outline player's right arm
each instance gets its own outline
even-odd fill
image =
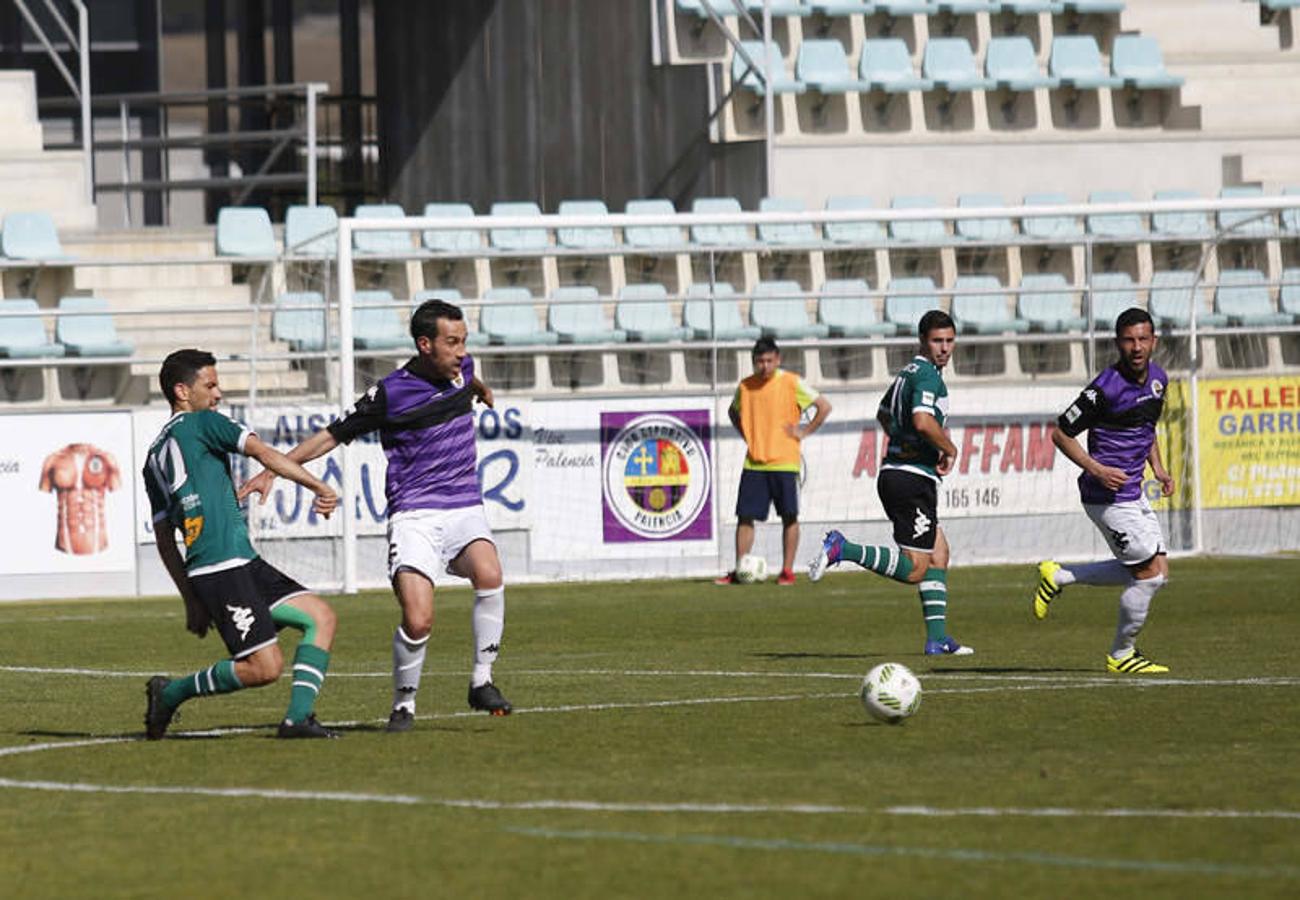
[[[1119,491],[1128,480],[1127,473],[1122,469],[1104,465],[1091,456],[1077,439],[1078,435],[1093,426],[1100,418],[1104,401],[1100,387],[1094,382],[1088,386],[1058,419],[1057,428],[1052,431],[1052,442],[1069,460],[1089,474],[1110,491]]]
[[[958,454],[957,448],[938,422],[933,414],[926,412],[914,412],[912,418],[913,427],[919,435],[937,449],[940,456],[936,469],[939,475],[945,475],[950,472]]]

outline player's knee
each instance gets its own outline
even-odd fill
[[[431,632],[433,621],[433,609],[415,608],[407,608],[403,610],[402,630],[410,640],[415,641],[421,640],[428,636]]]
[[[241,680],[245,687],[259,687],[274,683],[280,676],[283,665],[283,659],[278,645],[272,645],[256,653],[244,660],[245,666],[245,671],[242,675]]]

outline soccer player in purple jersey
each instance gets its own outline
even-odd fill
[[[441,569],[470,580],[476,594],[472,617],[475,649],[468,699],[469,707],[499,716],[511,713],[511,705],[492,682],[492,665],[498,654],[504,626],[504,590],[500,560],[484,510],[478,477],[473,401],[493,406],[493,393],[475,374],[475,364],[466,347],[467,328],[460,308],[440,300],[429,300],[412,313],[410,328],[418,355],[371,387],[345,416],[309,437],[286,455],[297,463],[314,459],[363,434],[378,430],[387,459],[386,492],[388,504],[388,573],[403,614],[393,640],[394,702],[387,728],[392,732],[408,731],[414,723],[415,700],[433,620],[435,573]],[[264,471],[243,485],[240,498],[257,491],[265,504],[274,476]]]
[[[1122,585],[1117,632],[1106,662],[1108,672],[1123,674],[1159,674],[1169,669],[1146,658],[1136,647],[1136,639],[1145,622],[1152,598],[1168,579],[1167,555],[1160,525],[1142,490],[1144,469],[1148,463],[1165,497],[1172,495],[1175,486],[1162,461],[1156,431],[1168,382],[1166,372],[1150,360],[1157,343],[1151,316],[1143,309],[1129,308],[1116,320],[1116,343],[1120,359],[1098,375],[1060,417],[1052,438],[1059,450],[1083,470],[1078,480],[1084,509],[1107,542],[1115,559],[1064,567],[1051,559],[1038,564],[1039,579],[1033,602],[1036,619],[1046,618],[1050,604],[1068,584]],[[1085,430],[1089,432],[1086,451],[1076,437]]]

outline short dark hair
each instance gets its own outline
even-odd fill
[[[210,352],[189,348],[174,351],[165,358],[159,372],[159,382],[163,395],[173,407],[176,401],[174,389],[177,384],[193,385],[197,379],[200,369],[216,365],[216,359]]]
[[[436,339],[438,332],[437,319],[447,319],[453,321],[462,321],[464,317],[462,310],[457,306],[440,299],[430,299],[421,304],[412,315],[410,323],[410,332],[413,339],[417,339],[423,335],[431,340]]]
[[[1120,337],[1123,330],[1134,325],[1145,323],[1154,326],[1153,319],[1146,310],[1136,307],[1130,307],[1119,314],[1115,323],[1115,332],[1116,338]]]
[[[760,356],[769,353],[773,353],[780,354],[780,350],[774,339],[768,336],[764,336],[757,339],[751,351],[751,358],[755,359]]]
[[[941,310],[934,309],[926,312],[919,321],[917,329],[919,337],[924,340],[931,331],[940,329],[951,328],[955,330],[955,323],[949,315]]]

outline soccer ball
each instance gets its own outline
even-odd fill
[[[767,578],[768,570],[766,560],[761,556],[746,554],[738,561],[736,569],[736,580],[742,584],[760,583]]]
[[[860,698],[868,714],[878,721],[890,724],[897,724],[916,713],[920,709],[922,689],[918,678],[906,667],[898,663],[883,663],[872,668],[864,678]]]

